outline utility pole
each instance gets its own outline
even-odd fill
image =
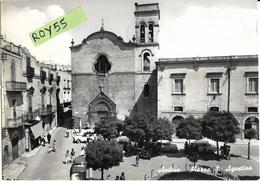
[[[230,106],[230,71],[231,73],[230,65],[227,69],[228,83],[228,92],[227,105],[227,112],[229,112]]]

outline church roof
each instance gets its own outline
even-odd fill
[[[71,50],[77,50],[81,48],[83,46],[81,45],[87,44],[87,42],[92,40],[99,39],[104,39],[104,38],[108,39],[114,43],[114,44],[119,46],[121,50],[122,48],[123,50],[128,49],[133,49],[136,45],[136,43],[130,42],[124,42],[123,38],[119,36],[118,36],[114,33],[109,31],[101,30],[96,32],[95,32],[89,35],[87,38],[83,39],[82,43],[74,46],[72,44],[71,48],[70,46]]]

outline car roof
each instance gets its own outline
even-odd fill
[[[80,163],[85,162],[85,157],[76,157],[73,161],[73,163],[77,164],[75,163]]]
[[[208,144],[210,143],[206,140],[197,140],[191,143],[200,144]]]

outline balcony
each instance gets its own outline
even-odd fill
[[[9,128],[16,128],[22,126],[24,121],[23,117],[24,115],[22,111],[15,111],[11,109],[7,109],[9,110],[5,110],[5,115],[6,121],[4,127]]]
[[[34,110],[33,112],[28,112],[22,116],[23,121],[26,122],[34,122],[38,114],[39,116],[40,114],[40,109],[36,109],[38,110]]]
[[[27,86],[25,82],[8,81],[7,81],[6,82],[6,91],[11,92],[17,92],[26,91],[26,88]]]
[[[41,108],[40,114],[43,116],[44,116],[54,113],[56,111],[56,107],[55,106],[47,105],[47,107]]]
[[[27,66],[26,71],[28,79],[29,78],[33,78],[35,74],[34,68],[29,66]]]
[[[23,125],[23,121],[22,117],[17,117],[15,118],[9,118],[7,119],[7,123],[6,127],[9,128],[15,128],[19,127]]]

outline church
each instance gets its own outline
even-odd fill
[[[122,38],[112,32],[106,31],[102,26],[99,32],[95,32],[83,40],[81,44],[71,46],[72,72],[72,84],[73,88],[72,99],[73,115],[75,119],[75,125],[80,123],[83,127],[88,126],[93,127],[95,123],[110,116],[116,116],[123,119],[127,116],[131,116],[137,114],[148,114],[157,118],[157,84],[156,67],[155,63],[158,59],[157,55],[159,47],[158,39],[160,12],[158,3],[146,4],[139,4],[135,3],[135,35],[131,42],[124,42]]]
[[[239,123],[240,129],[240,134],[236,137],[244,138],[243,130],[253,128],[259,133],[258,100],[258,55],[252,55],[215,56],[205,57],[158,58],[159,44],[158,38],[160,14],[159,3],[143,4],[139,4],[135,3],[135,34],[131,42],[124,42],[122,38],[112,32],[106,31],[102,26],[100,31],[93,33],[83,40],[81,44],[75,45],[73,41],[71,48],[72,68],[72,112],[74,119],[74,125],[77,127],[94,127],[97,122],[112,116],[124,120],[126,116],[132,116],[138,114],[148,114],[155,118],[166,117],[173,125],[176,128],[181,121],[190,115],[198,118],[203,116],[206,112],[211,110],[218,111],[230,111],[235,116]]]

